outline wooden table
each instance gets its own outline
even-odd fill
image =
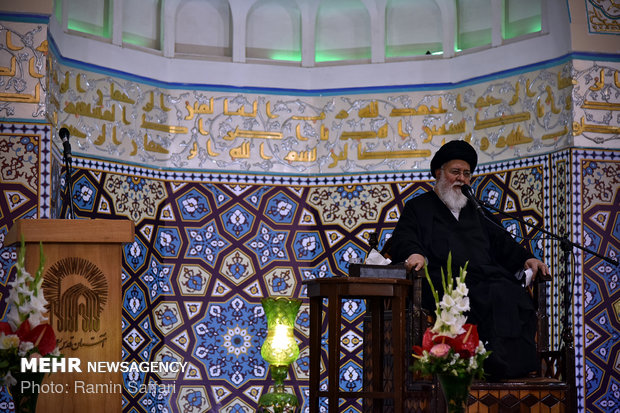
[[[310,413],[319,412],[319,398],[327,396],[330,413],[338,413],[339,398],[350,398],[371,399],[374,412],[381,412],[384,399],[393,399],[394,412],[401,413],[403,409],[403,403],[405,372],[405,304],[408,292],[412,282],[409,280],[348,277],[333,277],[302,281],[307,287],[307,294],[310,299],[310,332],[309,401]],[[380,344],[379,348],[370,349],[372,360],[372,381],[369,388],[359,392],[340,391],[339,385],[341,325],[342,298],[354,298],[367,300],[367,305],[371,310],[372,337]],[[382,383],[383,377],[383,341],[375,339],[383,336],[383,318],[384,302],[385,298],[390,298],[392,303],[393,386],[391,391],[384,391]],[[323,299],[327,299],[328,337],[327,371],[328,377],[328,391],[319,391],[320,378],[322,322]]]

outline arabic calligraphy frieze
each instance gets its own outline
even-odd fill
[[[574,60],[573,65],[573,77],[575,84],[573,91],[573,99],[575,103],[572,131],[576,145],[583,146],[599,145],[605,147],[618,146],[620,139],[620,62],[606,62],[602,63]]]
[[[589,32],[595,33],[620,34],[620,6],[617,2],[606,0],[586,0],[586,9]]]
[[[45,118],[46,76],[46,58],[48,50],[47,34],[46,27],[40,24],[9,22],[1,22],[0,30],[0,116],[8,118]]]
[[[569,146],[572,106],[570,68],[567,64],[477,85],[445,91],[427,92],[378,93],[370,95],[314,96],[292,96],[213,92],[198,90],[159,89],[142,84],[65,67],[52,61],[50,75],[49,111],[57,128],[67,127],[77,144],[73,151],[88,155],[102,156],[155,167],[194,170],[217,170],[307,174],[426,169],[433,153],[447,140],[466,139],[479,150],[482,162],[547,152]]]

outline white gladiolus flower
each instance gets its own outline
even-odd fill
[[[448,335],[448,336],[453,337],[464,332],[463,326],[466,321],[466,317],[462,314],[465,303],[468,311],[469,307],[469,302],[460,298],[457,302],[449,294],[444,294],[443,300],[441,302],[437,311],[437,318],[434,326],[432,330],[434,332]],[[457,306],[460,302],[461,307]]]
[[[42,315],[44,314],[40,313],[37,312],[32,314],[29,318],[29,322],[30,322],[33,328],[41,324],[46,321],[47,321],[47,318]]]
[[[444,325],[450,326],[456,323],[457,319],[456,321],[455,315],[452,312],[448,311],[442,311],[439,316],[437,320],[439,322]]]
[[[11,309],[7,315],[7,321],[13,330],[16,330],[19,326],[20,325],[22,320],[21,320],[19,312],[16,306],[12,305]]]
[[[44,321],[47,321],[47,318],[42,315],[47,312],[46,308],[47,302],[42,296],[36,297],[32,297],[29,302],[20,307],[20,313],[25,314],[31,314],[28,318],[32,328],[36,327]]]
[[[14,286],[12,286],[11,291],[12,289],[11,293],[16,297],[16,296],[27,295],[31,293],[30,289],[25,285],[30,281],[28,280],[23,280],[21,283]]]
[[[468,294],[468,289],[465,283],[458,283],[457,287],[455,291],[461,296],[467,296]]]
[[[455,300],[455,307],[458,311],[463,312],[469,311],[470,309],[470,305],[469,298],[466,296],[462,297],[458,298],[460,299]]]
[[[453,337],[464,332],[463,325],[466,319],[465,317],[458,313],[450,311],[442,311],[438,316],[432,331],[438,334],[444,334],[448,336]]]
[[[34,344],[30,342],[26,341],[19,343],[18,351],[18,355],[21,357],[25,357],[27,355],[28,351],[32,350],[34,348]]]
[[[455,302],[451,296],[447,294],[444,294],[442,301],[440,303],[441,308],[444,309],[448,309],[454,306],[455,304]]]
[[[440,297],[426,268],[426,277],[430,285],[436,307],[435,312],[436,318],[433,327],[425,331],[425,340],[430,339],[435,354],[429,354],[427,349],[422,351],[421,357],[418,349],[414,349],[415,355],[418,360],[415,368],[426,374],[442,373],[456,376],[469,375],[480,378],[483,374],[482,363],[489,354],[485,349],[483,343],[479,341],[475,353],[471,354],[470,340],[476,336],[469,336],[473,330],[468,327],[469,333],[464,326],[468,320],[466,314],[470,309],[469,291],[465,283],[466,267],[460,269],[460,274],[457,278],[452,276],[452,267],[451,254],[448,254],[447,271],[441,271],[441,279],[444,295]],[[439,346],[450,346],[448,354],[443,347],[440,352]],[[447,341],[441,337],[457,339],[453,341]]]
[[[39,267],[33,276],[24,269],[25,255],[25,245],[23,240],[18,251],[16,267],[17,272],[14,280],[7,285],[10,287],[6,302],[8,311],[6,315],[6,320],[13,332],[23,328],[25,322],[29,323],[30,328],[34,328],[47,320],[44,316],[47,312],[47,304],[42,291],[44,260],[43,252],[41,247]],[[43,335],[38,342],[22,341],[17,334],[10,334],[0,333],[0,385],[15,385],[17,381],[11,372],[19,372],[19,358],[32,357],[34,352],[38,351],[39,342],[44,335],[46,340],[51,338],[49,331],[44,330]],[[57,346],[51,352],[55,357],[62,357]],[[46,354],[50,353],[49,345],[45,346],[44,350]],[[8,359],[8,363],[3,362]]]
[[[42,315],[47,312],[46,308],[47,303],[41,291],[42,279],[41,275],[43,267],[43,256],[41,250],[41,257],[40,266],[36,276],[31,275],[24,267],[24,259],[25,249],[23,242],[20,251],[19,249],[18,260],[16,266],[17,274],[14,281],[8,283],[11,288],[7,300],[9,311],[7,315],[7,320],[12,329],[16,330],[25,320],[29,320],[32,329],[47,319]]]
[[[17,384],[17,380],[11,375],[10,370],[5,376],[0,379],[0,384],[2,384],[6,386],[13,386]]]

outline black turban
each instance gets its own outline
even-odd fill
[[[465,161],[470,165],[471,173],[475,170],[477,163],[477,154],[474,148],[468,143],[462,140],[454,140],[443,145],[436,153],[431,161],[430,167],[432,176],[436,177],[435,171],[440,168],[447,162],[456,159]]]

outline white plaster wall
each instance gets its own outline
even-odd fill
[[[559,1],[549,1],[546,25],[548,33],[481,50],[471,51],[449,58],[441,55],[431,59],[365,64],[347,64],[307,67],[299,65],[284,65],[245,63],[245,36],[242,43],[243,52],[239,62],[196,59],[168,58],[156,53],[126,48],[114,44],[93,40],[85,36],[67,33],[55,18],[50,19],[50,32],[63,57],[128,73],[138,73],[142,76],[166,82],[176,82],[217,85],[242,86],[311,90],[423,84],[455,83],[491,73],[499,72],[555,58],[567,54],[570,50],[570,35],[566,3]],[[315,35],[304,31],[304,36]]]

